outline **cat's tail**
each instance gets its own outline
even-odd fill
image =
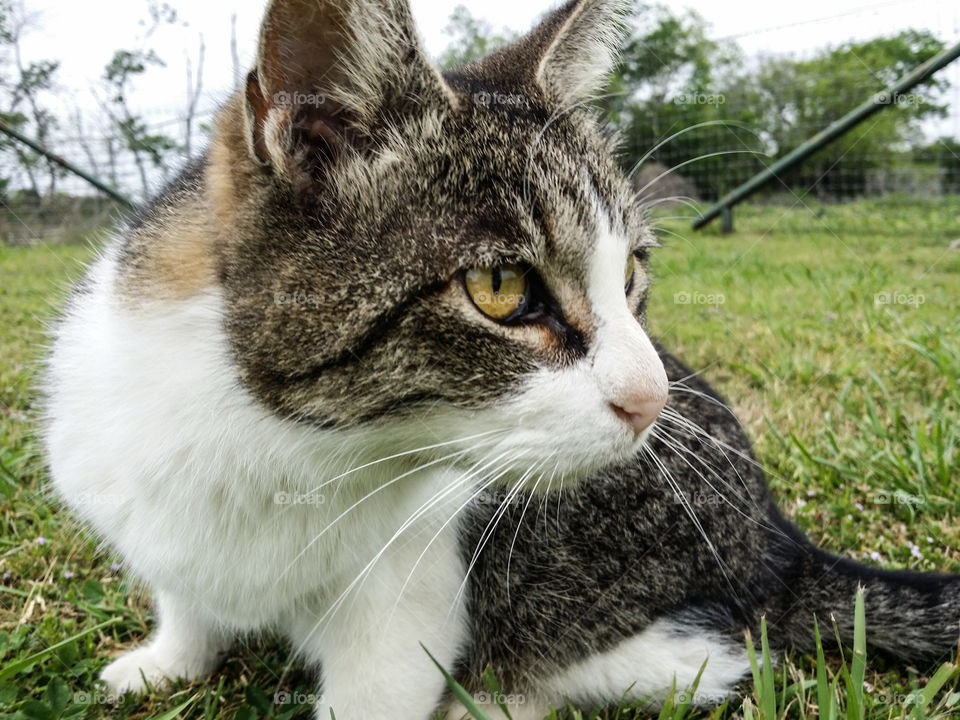
[[[957,649],[960,636],[960,575],[881,569],[836,556],[814,546],[791,527],[790,550],[781,546],[791,560],[778,567],[780,591],[766,614],[772,636],[784,637],[800,649],[810,649],[814,643],[812,616],[816,615],[821,635],[828,644],[835,637],[834,622],[841,641],[848,646],[853,642],[856,591],[863,587],[865,606],[867,643],[902,659],[934,661],[945,660],[951,652]]]

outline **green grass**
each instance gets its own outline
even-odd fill
[[[886,566],[960,571],[960,527],[955,518],[960,499],[960,411],[960,251],[947,248],[960,234],[960,198],[925,200],[888,198],[842,205],[744,206],[735,210],[736,233],[723,237],[715,227],[693,234],[687,221],[661,218],[666,246],[655,255],[656,284],[649,311],[652,332],[727,395],[750,434],[783,507],[806,531],[829,549]],[[48,502],[31,413],[45,322],[92,250],[73,246],[0,249],[0,493],[2,500],[0,563],[0,718],[157,718],[176,710],[180,717],[203,720],[310,717],[307,703],[273,704],[278,690],[302,700],[315,690],[309,674],[298,668],[280,678],[288,659],[283,644],[269,638],[238,647],[208,684],[182,684],[113,706],[102,702],[94,681],[107,659],[146,637],[152,624],[148,597],[124,581],[122,573],[70,517]],[[765,657],[759,637],[757,678],[744,684],[745,697],[713,711],[690,710],[683,691],[660,714],[635,705],[599,714],[610,719],[661,718],[905,718],[948,717],[960,714],[954,667],[896,667],[854,650],[789,657],[776,666]],[[828,618],[820,618],[820,633],[832,633]],[[572,712],[572,717],[597,717],[586,708]],[[681,207],[662,215],[691,214]],[[930,683],[937,693],[917,694]]]

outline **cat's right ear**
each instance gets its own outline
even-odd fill
[[[246,81],[246,126],[250,152],[256,159],[303,189],[340,153],[364,153],[373,144],[377,129],[386,119],[454,103],[452,93],[421,47],[407,0],[271,0],[261,30],[257,62]]]

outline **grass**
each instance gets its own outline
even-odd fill
[[[960,318],[960,251],[947,248],[960,234],[959,199],[887,199],[839,205],[745,206],[735,210],[736,233],[723,237],[715,227],[693,234],[685,220],[660,217],[666,247],[655,255],[656,285],[649,312],[653,332],[729,397],[752,438],[780,502],[801,527],[829,549],[885,566],[960,571],[960,487],[953,482],[960,466]],[[286,647],[269,637],[238,648],[208,683],[183,684],[111,706],[94,683],[107,659],[146,637],[152,624],[148,598],[124,581],[122,571],[71,518],[49,502],[31,414],[45,320],[92,251],[84,245],[0,249],[0,579],[0,718],[185,718],[209,720],[309,717],[308,696],[315,691],[308,672],[276,677],[287,661]],[[701,711],[687,707],[683,687],[660,714],[636,705],[594,714],[585,709],[570,711],[573,717],[701,719],[844,718],[881,719],[951,717],[960,713],[954,666],[897,667],[872,656],[863,661],[862,649],[788,657],[775,666],[760,637],[756,677],[744,684],[744,696],[721,708]],[[820,631],[832,632],[828,618],[820,618]],[[863,633],[881,632],[866,620]],[[291,702],[273,703],[280,691]]]

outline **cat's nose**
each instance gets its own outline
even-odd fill
[[[635,434],[638,435],[648,428],[659,415],[665,406],[667,399],[665,395],[654,398],[640,398],[628,400],[621,403],[610,402],[610,407],[616,415],[633,428]]]

